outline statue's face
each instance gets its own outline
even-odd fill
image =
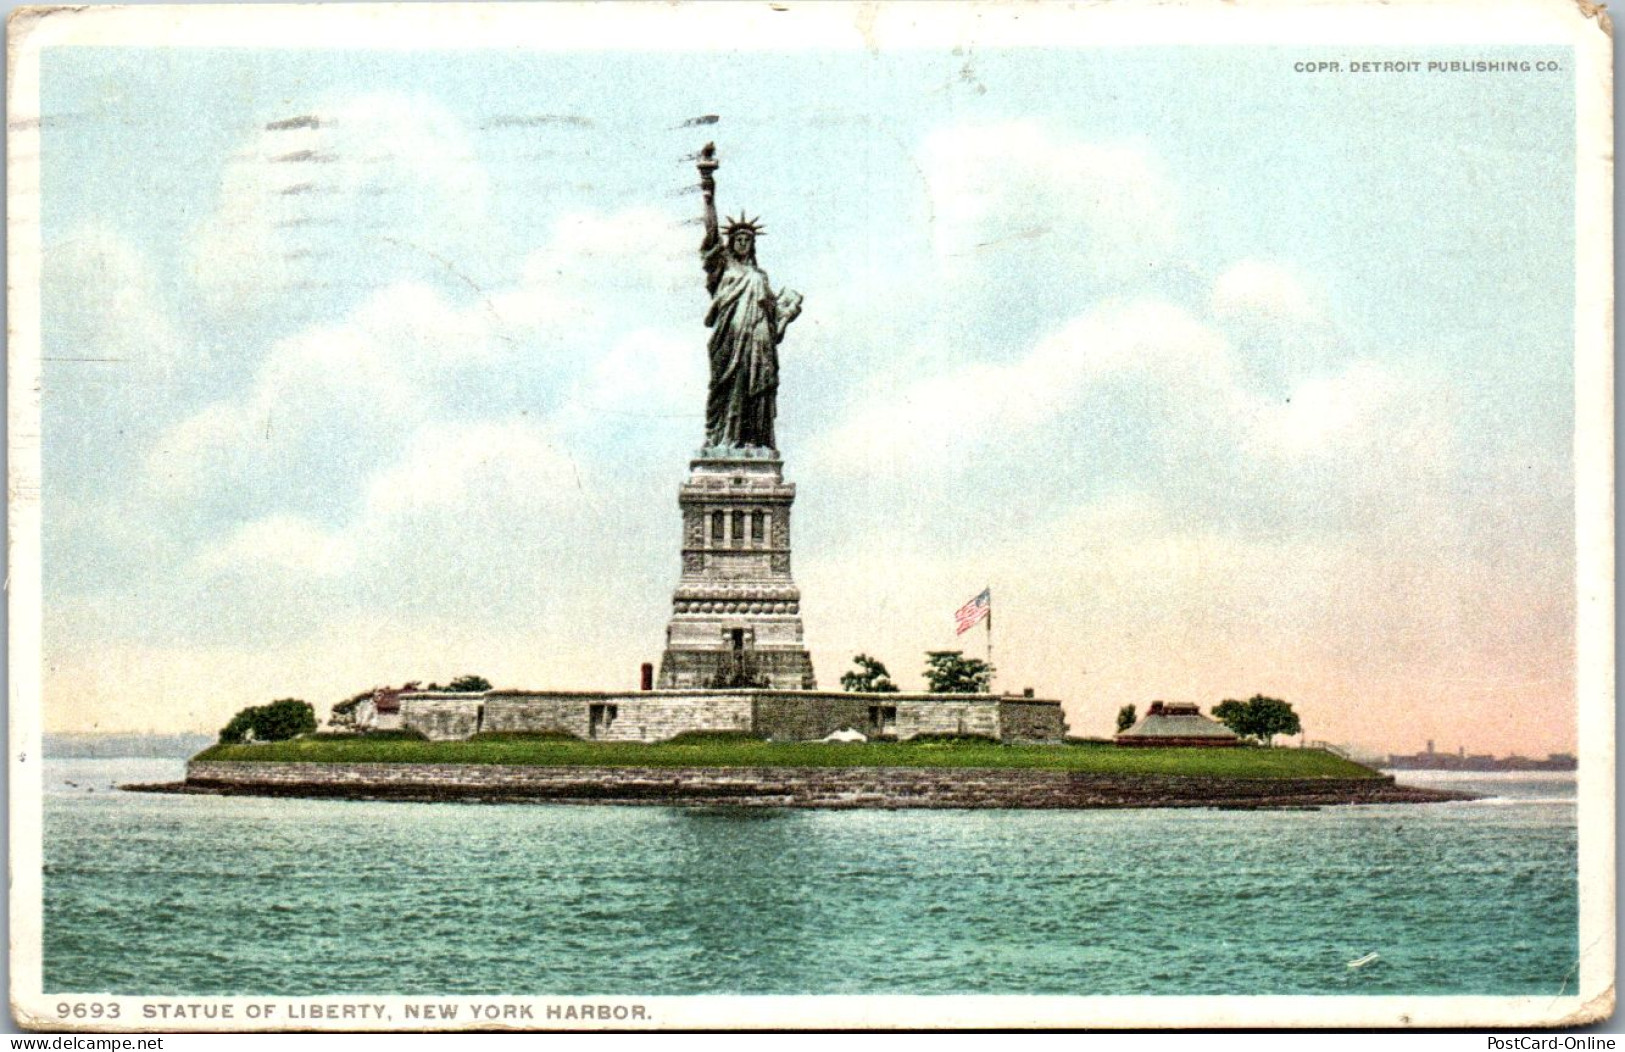
[[[734,254],[741,257],[750,256],[754,246],[754,235],[747,231],[737,231],[730,236],[730,247]]]

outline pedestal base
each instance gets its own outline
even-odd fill
[[[790,572],[790,511],[796,488],[782,480],[782,461],[771,451],[754,451],[752,456],[702,455],[691,462],[691,474],[678,493],[683,520],[682,576],[676,589],[657,683],[661,689],[747,687],[798,690],[817,688],[811,660],[804,646],[799,593]]]

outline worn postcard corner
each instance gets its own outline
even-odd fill
[[[1577,7],[1586,18],[1595,20],[1599,28],[1612,39],[1613,32],[1612,20],[1608,12],[1605,4],[1591,2],[1591,0],[1574,0]]]
[[[1611,23],[1601,6],[1555,0],[1174,4],[286,5],[17,8],[8,20],[8,527],[12,1014],[24,1028],[107,1032],[1587,1026],[1615,1009]]]
[[[1616,987],[1611,983],[1610,986],[1572,1015],[1561,1021],[1558,1025],[1564,1027],[1586,1026],[1604,1021],[1612,1017],[1616,1008]]]

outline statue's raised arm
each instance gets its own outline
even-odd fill
[[[719,234],[717,216],[715,205],[715,183],[714,172],[720,165],[715,156],[715,143],[707,143],[700,151],[697,167],[700,173],[700,184],[704,201],[705,217],[705,232],[701,247],[702,252],[711,249],[719,240]]]
[[[790,322],[801,313],[801,296],[787,289],[775,294],[756,260],[756,240],[765,233],[757,220],[747,219],[743,212],[720,230],[715,205],[715,171],[719,167],[714,144],[708,143],[700,152],[698,162],[705,213],[705,234],[700,248],[712,300],[704,322],[712,330],[709,342],[710,378],[706,419],[706,447],[716,455],[775,450],[774,425],[778,379],[778,347]]]

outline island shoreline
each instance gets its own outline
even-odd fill
[[[152,793],[436,802],[593,804],[623,806],[748,807],[807,809],[986,809],[1055,810],[1177,808],[1270,809],[1370,804],[1435,803],[1475,799],[1471,793],[1398,785],[1391,775],[1356,778],[1266,778],[1096,773],[1022,768],[912,767],[780,767],[686,768],[354,763],[350,764],[193,761],[183,782],[119,786],[122,790]]]

